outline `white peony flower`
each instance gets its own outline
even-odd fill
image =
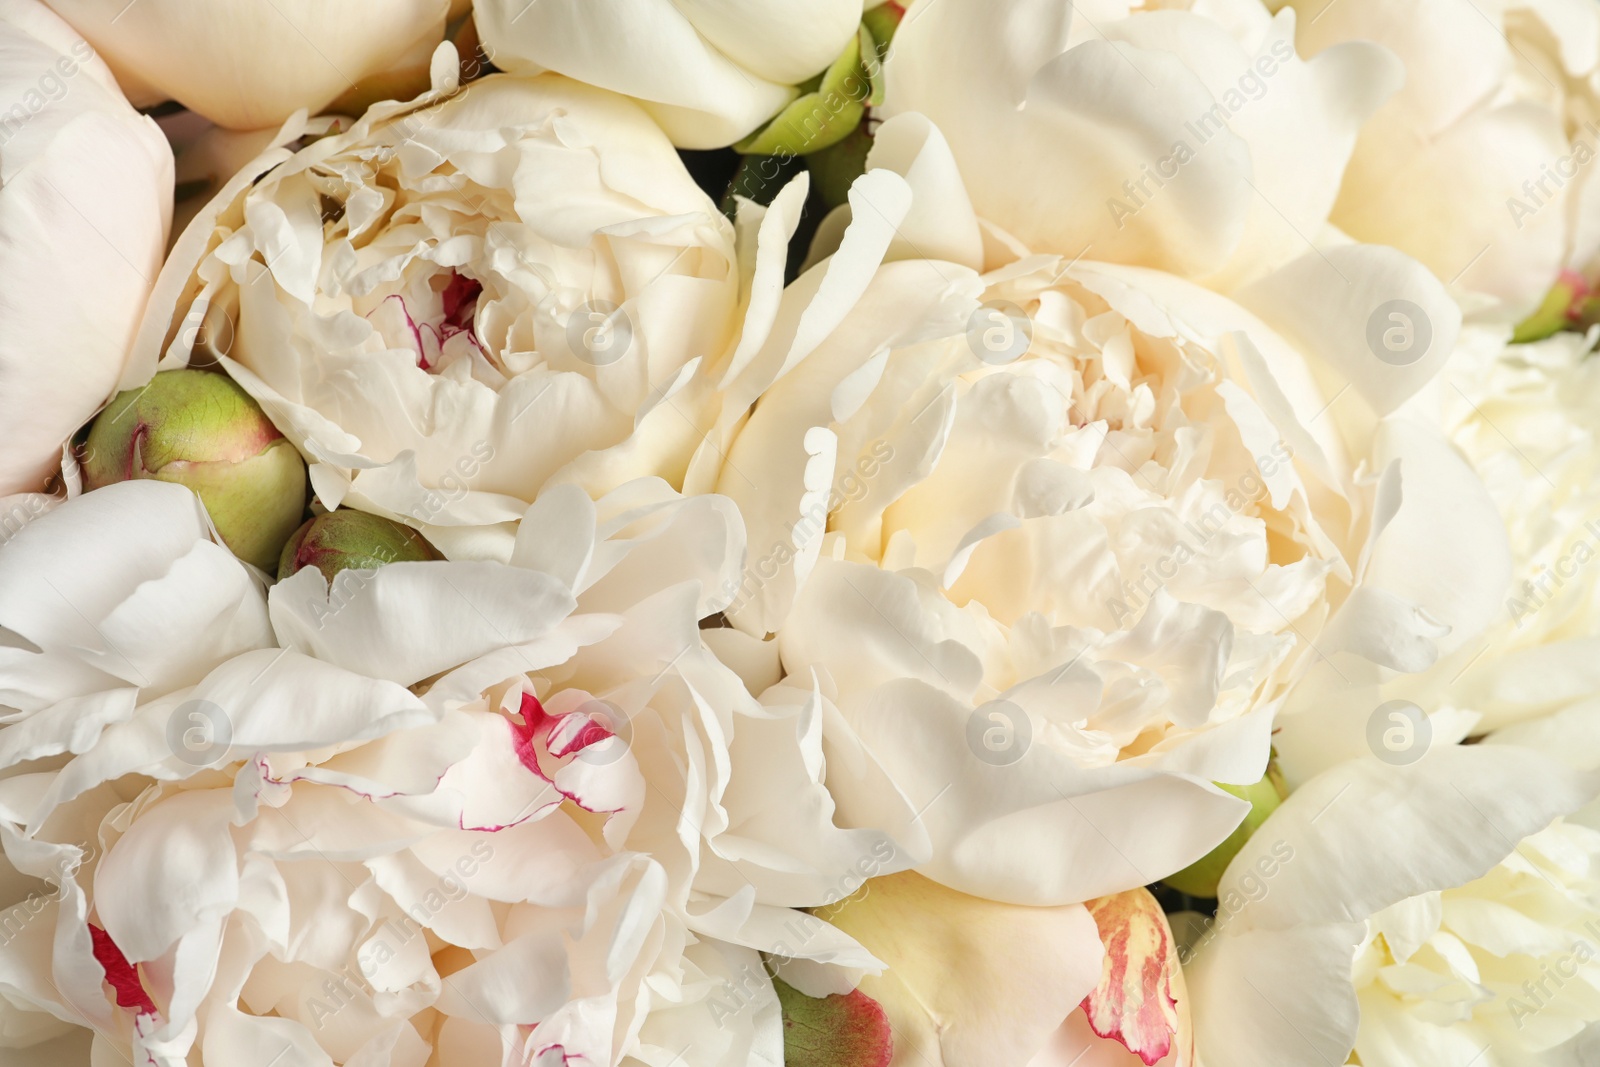
[[[0,460],[0,494],[38,490],[62,464],[62,445],[115,390],[163,255],[172,208],[173,166],[171,152],[155,123],[131,109],[95,50],[36,0],[6,0],[0,4],[0,276],[5,282],[0,304],[0,424],[6,428],[6,445]]]
[[[1598,1030],[1584,1031],[1600,1014],[1583,978],[1560,972],[1570,998],[1558,1009],[1547,981],[1543,1014],[1519,1028],[1525,979],[1540,982],[1559,959],[1571,964],[1596,913],[1596,834],[1585,827],[1550,823],[1590,803],[1600,791],[1600,778],[1518,745],[1443,745],[1402,767],[1368,756],[1341,763],[1296,789],[1235,857],[1221,881],[1219,915],[1197,939],[1190,974],[1199,1051],[1206,1061],[1253,1067],[1295,1062],[1343,1063],[1354,1048],[1363,1067],[1406,1067],[1417,1063],[1582,1064]]]
[[[643,111],[623,98],[558,77],[490,76],[456,92],[453,51],[442,47],[436,59],[437,91],[409,105],[377,105],[348,131],[328,133],[296,152],[271,150],[231,181],[174,247],[138,351],[146,375],[160,350],[180,365],[197,349],[222,361],[312,463],[312,486],[328,508],[344,503],[419,525],[449,555],[479,528],[508,523],[497,543],[470,552],[502,558],[511,550],[509,527],[553,478],[582,481],[600,493],[645,473],[677,482],[698,435],[681,395],[698,360],[729,342],[740,285],[731,227],[687,174],[672,147]]]
[[[1600,830],[1559,820],[1554,825],[1522,840],[1514,851],[1482,877],[1465,885],[1410,898],[1374,914],[1355,962],[1354,979],[1362,1015],[1355,1050],[1363,1067],[1391,1067],[1479,1055],[1488,1048],[1494,1063],[1566,1065],[1590,1062],[1600,1047]]]
[[[1532,345],[1504,345],[1505,329],[1468,327],[1436,400],[1454,442],[1482,477],[1494,514],[1508,529],[1512,571],[1500,585],[1501,603],[1479,631],[1423,671],[1319,671],[1290,697],[1274,740],[1290,774],[1305,781],[1229,866],[1216,925],[1202,937],[1196,969],[1202,1053],[1246,1065],[1282,1062],[1311,1046],[1329,1063],[1352,1049],[1367,1067],[1463,1061],[1551,1066],[1587,1063],[1600,1029],[1600,1008],[1585,968],[1600,930],[1594,806],[1558,823],[1600,792],[1600,723],[1594,705],[1594,586],[1583,565],[1595,558],[1597,498],[1592,484],[1595,382],[1589,341],[1569,332]],[[1258,1021],[1279,1007],[1285,1024],[1262,1038]],[[1280,971],[1305,992],[1291,999],[1274,993]]]
[[[11,498],[0,555],[0,710],[0,789],[9,789],[97,745],[106,729],[128,723],[141,703],[182,694],[224,660],[273,644],[264,595],[232,553],[209,538],[209,523],[197,497],[184,487],[151,480],[118,484],[60,505],[51,497]],[[35,866],[13,851],[32,848],[10,831],[0,831],[9,858],[0,860],[0,944],[15,950],[45,944],[45,957],[11,954],[0,968],[0,1046],[20,1064],[87,1060],[70,1031],[59,1044],[37,1044],[70,1029],[32,996],[49,955],[49,940],[36,940],[62,907],[75,907],[64,882],[81,857],[40,845]],[[174,715],[172,737],[179,738],[196,723]],[[74,841],[93,853],[99,844],[82,836]],[[25,817],[9,806],[7,820]],[[34,1045],[27,1054],[9,1050]]]
[[[817,684],[839,711],[830,724],[830,786],[851,825],[910,812],[929,833],[934,854],[918,871],[965,893],[1016,903],[1065,904],[1149,883],[1197,859],[1234,829],[1245,806],[1212,782],[1256,782],[1266,767],[1273,715],[1314,667],[1418,670],[1478,631],[1499,608],[1507,551],[1482,486],[1436,432],[1394,410],[1426,383],[1453,344],[1459,313],[1423,267],[1388,249],[1346,246],[1308,254],[1241,292],[1245,307],[1168,274],[1010,251],[991,240],[989,274],[975,273],[978,231],[936,129],[909,115],[887,122],[828,256],[765,308],[772,329],[726,365],[720,443],[703,447],[686,485],[708,477],[744,511],[752,552],[728,617],[748,634],[774,634],[792,684]],[[1429,348],[1393,363],[1368,348],[1367,325],[1394,299],[1432,332]],[[799,198],[786,191],[763,217],[762,228],[791,221]],[[965,262],[919,258],[933,248]]]
[[[1428,708],[1433,700],[1478,714],[1474,732],[1516,733],[1523,744],[1548,734],[1552,751],[1570,743],[1595,712],[1600,622],[1600,362],[1593,357],[1594,341],[1574,333],[1559,333],[1537,344],[1505,346],[1500,332],[1470,331],[1442,396],[1453,440],[1479,471],[1510,534],[1514,570],[1496,626],[1431,680],[1436,688],[1407,696]]]
[[[451,0],[372,0],[331,4],[308,0],[213,0],[200,10],[181,0],[138,0],[137,4],[107,0],[48,0],[51,6],[103,53],[129,96],[141,107],[173,99],[223,126],[244,130],[277,126],[299,109],[318,112],[342,96],[361,97],[368,83],[387,96],[407,97],[427,86],[429,55],[444,36]]]
[[[1419,673],[1321,673],[1315,684],[1291,699],[1275,743],[1296,781],[1372,748],[1375,719],[1398,713],[1413,721],[1391,755],[1401,759],[1424,752],[1430,744],[1489,734],[1546,751],[1574,765],[1600,766],[1600,751],[1589,738],[1600,676],[1596,666],[1600,620],[1600,498],[1596,466],[1600,459],[1600,365],[1592,357],[1593,343],[1577,333],[1563,332],[1536,343],[1507,345],[1502,327],[1467,326],[1429,406],[1483,484],[1490,510],[1473,521],[1482,528],[1497,524],[1507,530],[1510,570],[1489,592],[1482,628]]]
[[[736,3],[675,0],[630,0],[624,3],[598,4],[574,0],[477,0],[473,11],[487,53],[500,68],[524,74],[550,70],[635,98],[659,122],[676,144],[688,148],[712,148],[731,144],[752,132],[797,96],[794,86],[824,71],[840,54],[856,33],[863,6],[858,0],[746,0]]]
[[[697,1065],[780,1062],[784,1036],[766,958],[800,988],[825,989],[882,966],[848,936],[795,908],[841,900],[871,875],[904,869],[914,857],[891,835],[835,827],[822,773],[817,700],[757,702],[702,641],[698,620],[722,608],[744,544],[736,510],[717,496],[686,498],[647,478],[593,502],[573,485],[540,496],[521,525],[513,562],[407,562],[325,578],[309,567],[271,589],[272,646],[223,656],[162,642],[192,668],[138,661],[172,682],[99,698],[117,709],[85,727],[71,698],[0,730],[12,766],[0,774],[0,847],[34,892],[0,918],[0,1040],[29,1046],[56,1032],[51,1017],[94,1029],[96,1054],[152,1062],[304,1063],[549,1062],[661,1065],[692,1045]],[[131,498],[196,509],[180,488],[131,484],[93,492],[34,521],[0,550],[0,604],[26,593],[58,627],[80,620],[71,602],[32,597],[26,566],[64,582],[87,538],[120,536],[104,512]],[[147,566],[141,551],[102,551],[100,565],[116,576]],[[37,625],[16,632],[37,644],[48,631]],[[7,692],[30,662],[7,670]],[[99,602],[72,585],[85,610]]]
[[[1380,47],[1351,43],[1306,62],[1295,56],[1295,13],[1271,14],[1256,0],[1138,6],[1114,0],[1076,4],[1060,0],[917,0],[897,32],[885,67],[887,116],[915,110],[938,124],[949,140],[978,213],[1036,250],[1166,270],[1226,290],[1304,253],[1308,241],[1319,243],[1357,129],[1402,79],[1399,64]]]
[[[1290,0],[1302,15],[1296,42],[1303,53],[1317,58],[1358,41],[1376,42],[1397,54],[1407,70],[1403,87],[1363,126],[1332,213],[1333,222],[1358,239],[1393,245],[1409,253],[1464,291],[1484,294],[1503,305],[1502,315],[1513,320],[1533,309],[1563,266],[1589,267],[1600,249],[1600,186],[1591,163],[1600,152],[1600,12],[1586,0],[1515,0],[1482,8],[1476,17],[1463,18],[1450,0],[1437,0],[1401,5],[1372,0],[1332,5]]]

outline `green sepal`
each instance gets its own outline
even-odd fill
[[[793,156],[743,155],[718,205],[725,216],[732,220],[737,219],[737,198],[742,197],[764,206],[770,205],[778,193],[805,166],[801,160]]]
[[[871,79],[861,61],[863,34],[857,33],[811,91],[804,91],[765,126],[733,146],[740,154],[791,157],[817,152],[839,142],[859,125],[865,113],[865,105],[872,91]]]
[[[79,452],[84,484],[91,491],[119,481],[148,478],[182,484],[198,495],[223,541],[238,558],[268,570],[304,514],[307,492],[306,463],[247,392],[221,372],[186,368],[159,372],[144,386],[117,394],[89,427]]]
[[[862,23],[877,44],[880,60],[887,51],[889,45],[905,14],[905,10],[898,3],[888,2],[863,13]]]
[[[829,209],[846,203],[851,183],[865,172],[867,156],[873,146],[873,140],[864,123],[852,131],[842,140],[826,149],[804,157],[811,174],[813,191]]]
[[[1516,325],[1511,338],[1512,343],[1531,343],[1551,336],[1563,329],[1574,325],[1569,313],[1580,294],[1572,282],[1563,276],[1547,293],[1540,305],[1535,311]]]

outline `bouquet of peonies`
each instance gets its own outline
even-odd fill
[[[1600,287],[1600,2],[1588,0],[363,0],[0,0],[0,1063],[13,1067],[1586,1067],[1600,1063]]]

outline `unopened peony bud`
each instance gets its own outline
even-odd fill
[[[432,544],[413,528],[385,518],[356,510],[338,510],[311,519],[295,531],[283,548],[278,565],[278,579],[283,580],[307,566],[317,567],[330,584],[339,572],[347,569],[372,570],[392,562],[440,560],[444,558]]]
[[[1256,831],[1278,807],[1287,794],[1287,790],[1275,765],[1271,765],[1266,776],[1256,783],[1242,786],[1218,783],[1220,788],[1252,804],[1251,810],[1231,835],[1204,857],[1182,870],[1163,879],[1167,885],[1189,895],[1203,898],[1216,897],[1222,874],[1233,858]]]
[[[85,486],[90,490],[139,477],[181,483],[199,495],[224,542],[241,560],[268,569],[302,516],[306,501],[306,466],[301,456],[273,425],[254,400],[229,378],[221,373],[188,369],[158,373],[146,386],[118,394],[94,422],[88,434],[83,464]]]
[[[893,1054],[893,1037],[889,1021],[882,1007],[860,990],[817,998],[802,994],[780,979],[774,979],[773,983],[782,1011],[784,1039],[784,1063],[789,1067],[889,1067]]]

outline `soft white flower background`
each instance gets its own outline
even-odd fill
[[[1468,4],[917,0],[884,59],[863,175],[825,212],[806,173],[725,216],[678,151],[723,147],[757,130],[850,43],[863,11],[852,3],[496,0],[343,5],[0,0],[0,652],[0,1055],[7,1064],[781,1065],[786,1034],[774,976],[810,998],[861,990],[884,1007],[898,1065],[1581,1066],[1600,1056],[1600,480],[1595,331],[1507,343],[1560,273],[1595,270],[1600,12],[1590,0]],[[232,556],[187,488],[142,480],[82,493],[69,439],[111,394],[178,367],[214,364],[245,388],[307,460],[316,506],[357,508],[416,526],[448,558],[272,582]],[[1271,757],[1292,791],[1225,870],[1214,915],[1165,918],[1147,887],[1201,859],[1237,827]],[[128,103],[178,102],[176,175],[167,138]]]

